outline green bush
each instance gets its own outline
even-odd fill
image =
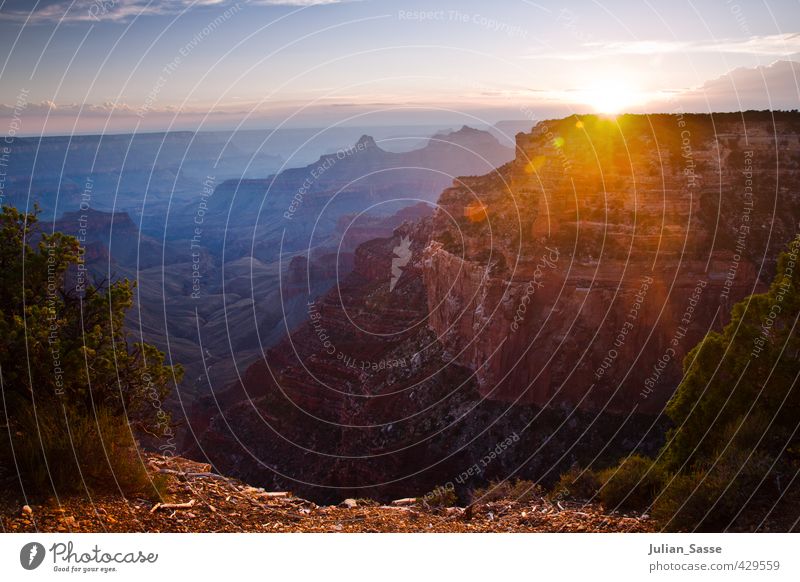
[[[135,284],[127,280],[88,282],[86,271],[80,272],[82,253],[76,238],[59,233],[41,233],[37,228],[36,211],[30,215],[4,205],[0,214],[0,333],[3,344],[0,353],[3,393],[0,421],[11,429],[0,437],[0,456],[5,474],[13,467],[27,493],[62,492],[103,489],[142,493],[155,491],[141,462],[133,433],[162,437],[172,435],[171,418],[162,405],[172,386],[183,378],[181,365],[167,366],[165,355],[157,347],[131,339],[124,325],[127,310],[133,306]]]
[[[768,475],[773,460],[757,453],[749,456],[743,451],[732,451],[723,457],[712,467],[676,475],[654,502],[652,516],[663,528],[674,531],[720,531],[730,527],[741,510],[747,510],[747,505],[757,492],[773,501],[780,495],[771,480],[762,479]]]
[[[601,487],[598,495],[607,509],[633,510],[642,510],[650,505],[663,486],[665,474],[661,468],[650,459],[639,455],[631,455],[624,460],[618,466],[603,470],[600,474]]]
[[[127,496],[136,494],[159,499],[164,497],[166,479],[161,475],[151,478],[141,457],[130,427],[118,417],[102,409],[92,416],[51,405],[27,409],[12,422],[12,438],[6,436],[0,455],[5,465],[16,468],[22,489],[34,493],[50,491],[60,496],[73,493],[119,492]]]
[[[422,497],[422,502],[432,508],[454,507],[458,502],[458,498],[452,486],[439,486]]]
[[[794,388],[800,365],[797,354],[800,350],[800,337],[794,323],[800,310],[800,269],[795,264],[800,258],[800,236],[779,257],[776,274],[767,293],[751,295],[733,306],[730,321],[721,332],[711,332],[684,358],[684,377],[665,410],[677,427],[670,432],[668,444],[663,452],[664,461],[670,469],[680,471],[706,463],[728,444],[731,425],[741,435],[757,435],[756,441],[764,451],[776,456],[794,436],[800,411],[800,392]],[[770,434],[761,436],[768,425]]]
[[[656,462],[636,455],[599,474],[603,484],[598,495],[607,507],[644,511],[652,506],[652,515],[666,530],[719,531],[731,527],[747,530],[759,527],[765,516],[783,528],[797,527],[793,520],[785,518],[775,506],[793,503],[800,495],[795,478],[800,467],[800,443],[797,436],[797,420],[800,416],[800,390],[795,389],[800,366],[800,336],[795,325],[800,309],[800,235],[778,259],[776,274],[767,292],[750,296],[733,306],[729,323],[719,332],[712,331],[684,357],[684,376],[665,411],[674,425]]]
[[[579,500],[587,500],[591,499],[598,493],[601,483],[596,473],[589,469],[581,469],[576,467],[571,469],[562,475],[550,494],[550,499],[560,499],[569,498]]]
[[[656,500],[652,508],[652,516],[661,527],[670,531],[691,531],[704,514],[709,502],[709,493],[707,485],[697,488],[706,474],[702,472],[696,472],[689,474],[675,474],[667,486]]]

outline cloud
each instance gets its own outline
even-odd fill
[[[699,110],[728,111],[755,109],[797,109],[800,104],[800,62],[781,60],[768,65],[751,68],[742,67],[734,69],[716,78],[708,80],[699,87],[683,91],[676,96],[676,100],[683,104],[685,109]]]
[[[176,14],[192,9],[217,6],[224,7],[245,4],[256,6],[291,6],[298,7],[340,3],[347,0],[131,0],[57,0],[50,3],[41,3],[32,11],[8,9],[0,12],[0,20],[4,20],[32,24],[96,22],[104,21],[115,22],[125,22],[141,16],[152,16]]]
[[[748,54],[750,55],[786,57],[800,53],[800,33],[781,34],[761,36],[752,36],[747,38],[694,41],[680,41],[658,40],[601,42],[587,42],[582,44],[583,50],[576,52],[539,52],[525,56],[530,59],[589,60],[620,56],[647,56],[667,54],[708,53]]]

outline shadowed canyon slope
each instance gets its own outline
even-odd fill
[[[265,132],[246,132],[232,136],[221,133],[178,133],[21,139],[11,152],[6,184],[10,202],[24,209],[38,201],[45,217],[59,217],[46,227],[78,236],[85,251],[83,257],[92,276],[100,280],[126,277],[137,281],[137,310],[128,317],[131,329],[169,353],[171,360],[185,365],[187,373],[178,395],[167,403],[177,413],[212,386],[223,386],[237,378],[237,367],[243,369],[305,317],[305,299],[294,290],[321,295],[352,268],[353,251],[361,242],[390,234],[398,224],[432,213],[431,203],[455,175],[483,173],[511,158],[514,152],[485,131],[465,127],[426,138],[383,138],[379,143],[365,135],[353,145],[334,146],[336,136],[354,131],[302,131],[294,137],[281,133],[289,160],[306,160],[310,151],[329,150],[307,166],[292,168],[263,152],[275,150]],[[385,148],[420,147],[407,151],[391,151]]]

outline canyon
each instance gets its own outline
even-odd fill
[[[59,231],[78,237],[88,282],[127,278],[136,281],[136,307],[128,313],[127,324],[137,338],[155,344],[186,369],[185,378],[165,405],[178,418],[194,406],[194,399],[229,383],[306,316],[305,299],[299,292],[321,296],[352,268],[354,251],[361,242],[388,235],[403,222],[430,215],[433,201],[455,175],[482,173],[513,158],[513,150],[498,141],[491,132],[465,127],[453,131],[416,128],[372,128],[380,138],[361,134],[362,128],[224,132],[179,132],[16,139],[4,163],[2,202],[24,209],[40,208],[39,220],[43,231]]]
[[[632,450],[649,455],[662,443],[667,424],[661,411],[681,379],[684,356],[705,334],[726,325],[732,304],[763,289],[774,273],[776,255],[796,232],[800,198],[800,117],[797,113],[747,112],[741,114],[582,116],[541,122],[516,138],[516,159],[481,176],[458,177],[439,197],[434,215],[402,223],[390,236],[367,241],[356,248],[351,271],[321,298],[305,294],[306,320],[248,368],[239,381],[200,400],[190,416],[191,436],[184,443],[191,456],[206,458],[221,471],[267,487],[292,489],[312,499],[328,501],[354,495],[382,499],[420,493],[449,482],[463,499],[471,489],[494,478],[520,477],[551,485],[560,473],[574,466],[606,466]],[[302,285],[294,281],[291,296],[303,297]],[[513,444],[494,455],[489,454],[511,437]]]

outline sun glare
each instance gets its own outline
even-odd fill
[[[582,101],[591,106],[599,114],[614,115],[625,112],[627,108],[643,103],[641,92],[629,83],[618,79],[609,79],[594,84],[586,88],[582,93]]]

